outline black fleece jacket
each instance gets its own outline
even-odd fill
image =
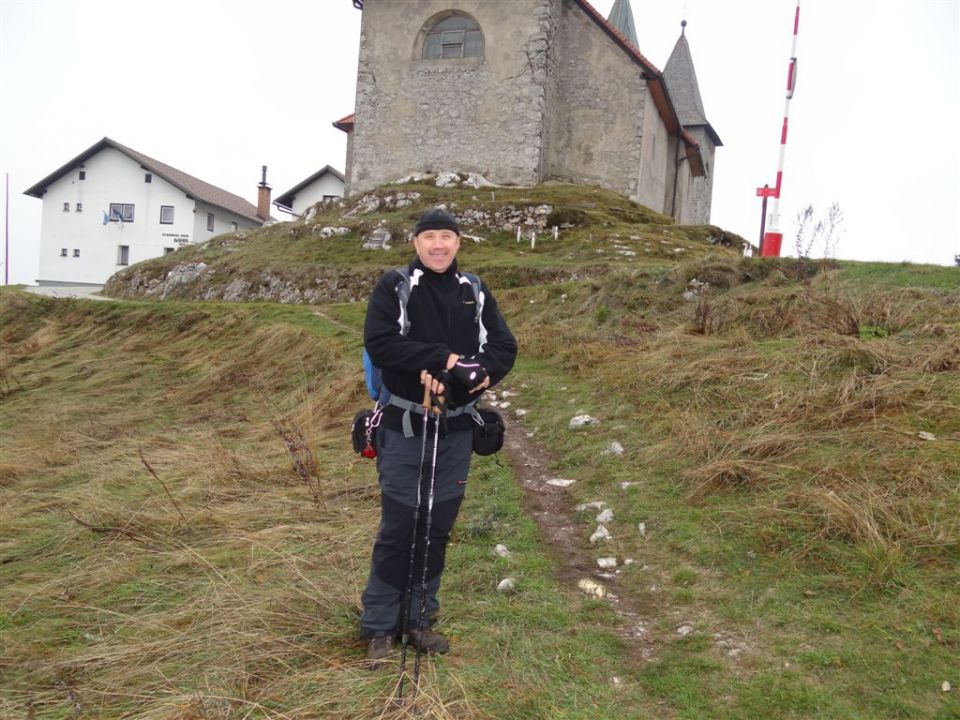
[[[488,288],[481,282],[482,311],[478,322],[474,291],[468,279],[458,271],[456,261],[444,273],[437,273],[425,267],[418,258],[409,264],[411,288],[406,309],[410,332],[403,336],[398,286],[401,280],[396,272],[390,271],[377,283],[369,300],[364,329],[365,347],[373,363],[381,368],[383,383],[391,393],[416,403],[423,401],[423,387],[420,382],[420,371],[424,369],[436,374],[443,370],[451,353],[469,357],[476,355],[489,374],[492,386],[501,381],[511,369],[516,358],[517,344]],[[389,405],[384,413],[384,422],[393,429],[401,429],[402,409]],[[476,398],[454,388],[448,394],[448,406],[454,408]],[[468,414],[449,419],[449,430],[469,429],[473,423]]]

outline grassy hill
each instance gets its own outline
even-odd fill
[[[616,195],[583,188],[448,190],[412,184],[378,190],[379,208],[344,216],[370,199],[242,236],[228,236],[128,270],[109,285],[115,295],[167,298],[106,303],[46,299],[5,290],[0,298],[0,718],[382,718],[396,675],[363,670],[357,615],[378,513],[374,467],[351,453],[346,428],[365,401],[359,364],[362,299],[379,271],[404,263],[412,251],[396,239],[390,251],[362,251],[359,238],[381,224],[402,237],[425,206],[441,200],[473,213],[460,262],[490,282],[521,345],[520,361],[508,381],[512,431],[541,449],[553,476],[575,479],[568,498],[584,553],[619,559],[618,592],[643,612],[627,622],[616,604],[583,596],[529,516],[509,462],[477,458],[448,560],[442,621],[455,652],[427,664],[422,709],[434,718],[958,718],[960,591],[960,270],[924,266],[748,260],[718,242],[743,242],[714,227],[680,227]],[[498,216],[546,205],[561,234],[517,244],[515,231],[491,228]],[[573,505],[597,500],[613,508],[612,541],[593,547],[594,512],[574,513]],[[313,298],[313,305],[211,302],[232,284],[241,297]],[[205,265],[181,283],[163,285],[174,268]],[[586,412],[600,423],[572,432],[568,422]],[[514,594],[495,592],[507,575],[518,580]],[[348,227],[345,235],[321,238],[322,227]],[[512,549],[508,559],[490,552],[498,542]]]

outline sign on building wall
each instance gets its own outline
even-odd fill
[[[162,233],[162,237],[166,240],[171,240],[179,246],[183,246],[190,243],[190,237],[188,234],[176,233]]]

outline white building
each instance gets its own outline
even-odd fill
[[[171,252],[186,244],[203,242],[217,234],[260,227],[269,217],[269,189],[263,181],[259,189],[258,206],[122,145],[106,137],[24,192],[43,201],[38,285],[101,285],[113,274],[125,266]]]
[[[334,199],[344,197],[345,181],[344,175],[332,167],[327,165],[316,173],[307,178],[294,187],[277,197],[274,204],[279,211],[298,217],[302,216],[308,208],[319,202],[327,202]]]

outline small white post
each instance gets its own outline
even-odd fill
[[[556,227],[556,224],[553,228],[553,235],[555,240],[558,239],[559,230],[557,225]]]
[[[536,230],[532,230],[531,237],[531,250],[535,249],[536,237]]]
[[[521,237],[521,228],[519,224],[517,227],[517,236],[516,240],[519,244]]]

